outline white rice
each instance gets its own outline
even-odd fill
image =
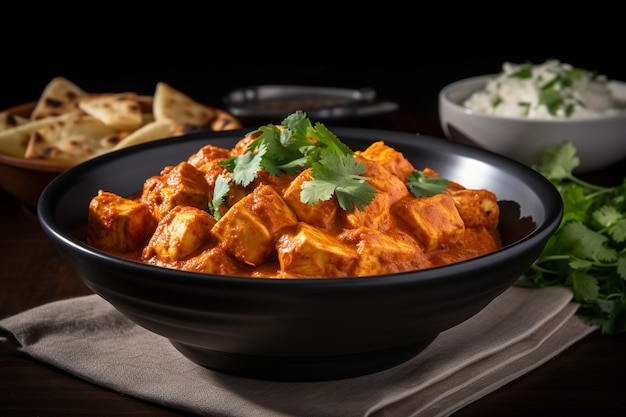
[[[464,102],[464,107],[476,111],[495,115],[536,119],[567,119],[591,117],[616,114],[625,111],[623,107],[613,96],[608,86],[608,79],[604,75],[595,76],[591,71],[575,68],[569,64],[562,63],[557,60],[549,60],[542,64],[534,65],[529,63],[523,64],[504,63],[502,73],[488,82],[484,89],[479,90]],[[553,99],[552,106],[545,105],[548,97]]]

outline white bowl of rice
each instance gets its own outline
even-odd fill
[[[501,73],[468,78],[447,85],[439,92],[439,110],[440,122],[444,133],[449,139],[472,144],[503,155],[528,165],[539,163],[543,152],[547,146],[568,141],[574,144],[581,162],[574,172],[579,173],[595,171],[620,162],[626,157],[626,83],[608,79],[604,76],[554,60],[539,64],[520,64],[504,63]]]

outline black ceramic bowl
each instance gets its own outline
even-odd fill
[[[213,370],[252,378],[276,380],[323,380],[357,376],[389,368],[417,355],[441,333],[473,316],[511,285],[537,257],[561,220],[563,207],[559,193],[544,177],[522,164],[486,151],[437,138],[387,131],[329,127],[333,132],[354,150],[364,149],[374,140],[381,140],[400,151],[419,169],[431,167],[447,178],[471,188],[484,188],[494,191],[501,201],[500,229],[504,245],[502,249],[488,255],[441,267],[389,275],[351,278],[284,279],[235,277],[195,273],[162,268],[125,260],[94,249],[84,242],[89,201],[101,188],[121,195],[130,195],[141,189],[143,182],[167,165],[174,165],[190,156],[207,143],[230,148],[245,134],[246,130],[197,134],[140,145],[95,158],[61,174],[44,190],[38,204],[38,213],[41,224],[64,258],[91,289],[136,323],[166,338],[189,359]]]

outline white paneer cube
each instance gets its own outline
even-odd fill
[[[260,265],[274,250],[275,237],[281,229],[297,224],[297,217],[282,198],[271,186],[262,184],[232,206],[220,220],[216,223],[211,232],[215,239],[219,241],[222,249],[240,261],[250,265]]]

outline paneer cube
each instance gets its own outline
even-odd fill
[[[409,160],[405,158],[402,153],[387,145],[382,141],[376,141],[363,151],[359,151],[355,152],[356,155],[360,155],[368,159],[376,161],[380,163],[390,172],[405,182],[408,174],[416,170]]]
[[[149,178],[144,184],[141,197],[141,201],[151,206],[158,219],[160,219],[169,211],[177,205],[182,205],[205,209],[208,204],[209,198],[212,198],[211,189],[205,178],[205,174],[197,169],[187,162],[184,161],[175,166],[164,169],[161,175]]]
[[[256,177],[251,184],[246,187],[248,189],[255,188],[262,184],[270,185],[284,198],[285,189],[286,190],[290,184],[298,175],[297,173],[283,173],[279,175],[272,175],[266,169],[261,169],[257,172]]]
[[[401,271],[422,269],[432,266],[431,262],[426,258],[422,249],[416,241],[407,234],[399,230],[389,231],[385,233],[370,228],[363,227],[345,231],[338,236],[341,241],[357,248],[358,257],[351,270],[350,274],[354,276],[363,276],[393,273]]]
[[[485,228],[486,230],[495,231],[498,226],[500,211],[496,196],[493,192],[483,189],[463,189],[461,190],[450,191],[450,194],[453,198],[456,204],[457,209],[467,228]]]
[[[196,168],[200,169],[204,165],[211,162],[225,159],[231,156],[231,154],[229,150],[225,148],[216,146],[211,144],[207,144],[199,149],[196,153],[190,156],[187,160],[190,164]]]
[[[274,246],[275,236],[285,227],[295,225],[298,221],[296,216],[283,199],[271,186],[262,184],[251,193],[247,195],[236,203],[219,220],[212,229],[211,233],[220,243],[221,248],[241,262],[251,265],[259,265],[275,250]]]
[[[414,236],[427,252],[442,248],[448,247],[464,237],[465,225],[456,207],[454,199],[449,194],[438,194],[431,197],[402,199],[392,206],[392,213],[407,226],[407,232]]]
[[[210,238],[210,230],[216,222],[215,218],[207,212],[194,207],[178,205],[171,210],[159,221],[157,228],[144,249],[142,255],[143,259],[150,259],[154,257],[161,263],[166,263],[181,260],[198,249],[206,240]]]
[[[338,277],[347,276],[353,263],[357,260],[358,256],[357,250],[341,242],[336,236],[301,221],[296,227],[287,229],[276,241],[276,248],[281,271],[296,276],[325,277]]]
[[[309,204],[301,201],[301,188],[303,183],[312,180],[310,168],[301,172],[288,186],[283,195],[286,202],[296,215],[299,220],[323,229],[327,229],[333,224],[338,208],[338,204],[337,200],[334,196],[330,199],[325,201],[320,201],[315,204]]]
[[[392,204],[410,194],[403,180],[390,172],[379,162],[361,157],[356,156],[358,161],[364,163],[368,171],[362,175],[368,178],[368,182],[378,191],[386,192],[389,196],[389,202]]]
[[[262,133],[259,129],[251,134],[247,135],[239,140],[235,145],[230,151],[232,155],[236,156],[237,155],[242,155],[248,152],[248,148],[251,142],[252,142],[262,134]],[[282,128],[279,125],[278,128]]]
[[[132,252],[143,247],[157,227],[157,221],[148,205],[131,199],[124,198],[113,193],[100,190],[97,195],[90,202],[88,212],[88,221],[87,242],[91,245],[102,250],[121,253]]]
[[[188,158],[187,162],[200,171],[204,173],[208,184],[212,187],[214,186],[216,179],[220,174],[224,175],[228,174],[227,168],[219,165],[219,161],[223,160],[230,157],[230,151],[224,148],[209,144],[204,146],[194,154]]]
[[[190,257],[183,261],[180,265],[181,269],[189,271],[213,274],[228,275],[249,275],[252,271],[251,267],[236,260],[216,245],[202,250],[201,252]]]
[[[350,228],[365,227],[377,229],[387,228],[390,223],[390,209],[389,196],[387,193],[378,191],[375,195],[374,199],[362,210],[356,208],[352,211],[341,210],[339,214],[343,219],[344,227]]]

